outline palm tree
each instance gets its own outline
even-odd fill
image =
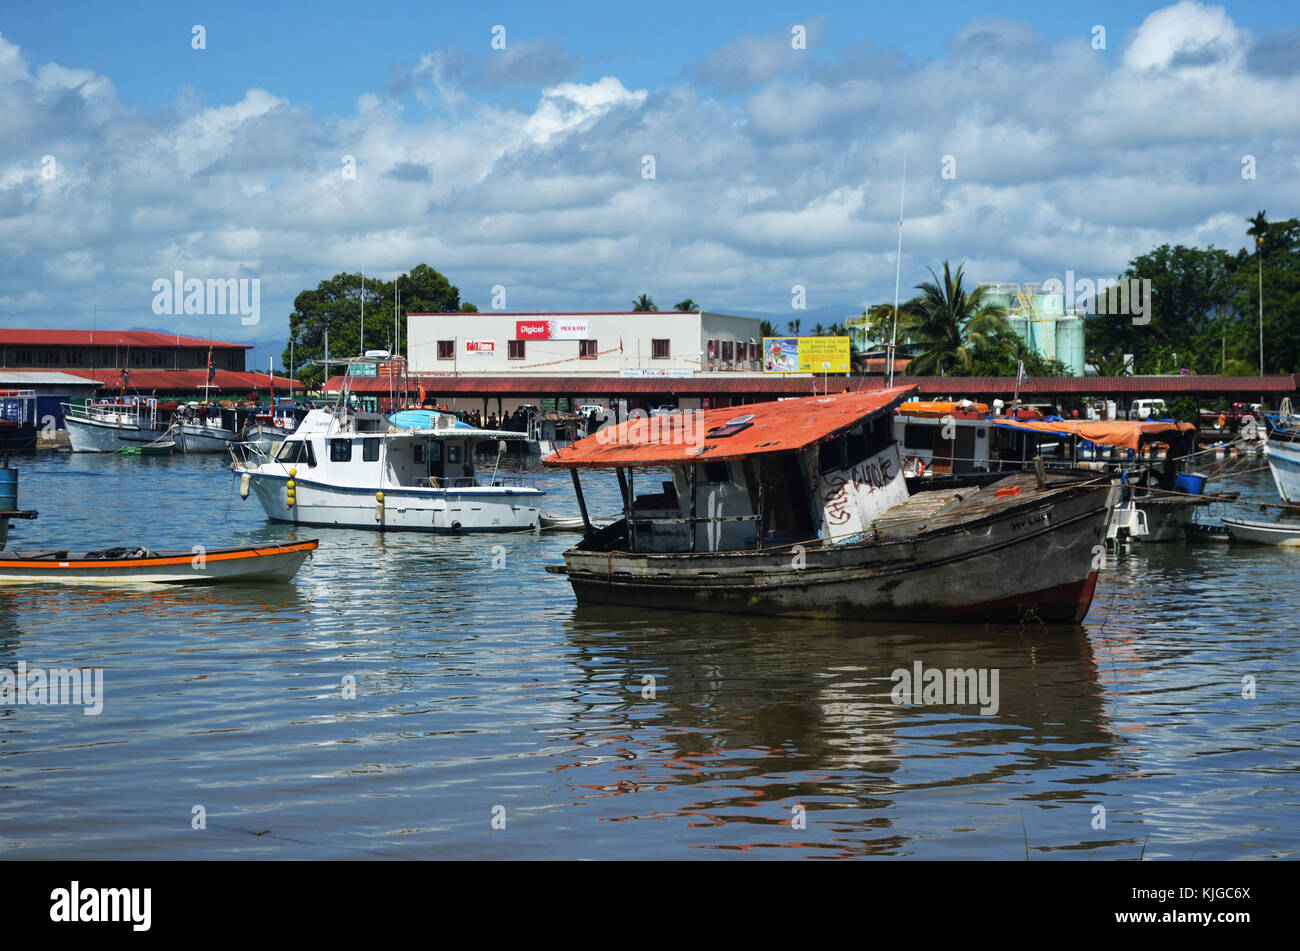
[[[799,334],[801,321],[800,319],[793,319],[795,320],[788,321],[786,327],[788,334],[797,336]]]
[[[680,312],[693,312],[700,309],[694,300],[688,297],[674,305],[674,310]]]
[[[656,312],[658,309],[649,295],[643,293],[634,301],[633,312]]]
[[[819,337],[827,335],[826,328],[822,323],[817,323],[813,329],[813,335]]]
[[[1259,370],[1261,377],[1264,373],[1263,316],[1262,301],[1262,244],[1268,230],[1268,225],[1265,211],[1261,210],[1255,217],[1246,219],[1251,226],[1247,232],[1248,236],[1254,237],[1257,261],[1258,275],[1259,307]]]
[[[944,261],[942,280],[930,269],[933,280],[915,286],[922,294],[907,303],[900,316],[900,327],[924,346],[924,351],[909,364],[909,373],[916,376],[943,375],[948,371],[958,369],[969,373],[978,350],[1010,343],[1015,336],[1006,319],[1005,307],[985,302],[985,288],[979,287],[968,293],[963,286],[963,265],[952,275],[949,263]]]

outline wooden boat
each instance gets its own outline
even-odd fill
[[[298,571],[306,557],[318,548],[316,539],[298,542],[200,550],[154,552],[143,548],[131,549],[118,548],[76,553],[60,550],[32,552],[0,550],[0,583],[110,584],[203,584],[237,582],[277,582],[290,580]]]
[[[1300,546],[1300,523],[1260,522],[1225,517],[1221,520],[1230,534],[1233,541],[1257,544],[1288,545]]]
[[[539,516],[539,527],[541,531],[585,531],[585,524],[582,516],[559,516],[543,512]],[[609,524],[613,519],[593,520],[594,527],[601,528]]]
[[[1184,527],[1187,539],[1191,541],[1215,543],[1226,543],[1230,541],[1230,535],[1226,526],[1190,521]]]
[[[699,412],[689,417],[626,421],[559,451],[544,464],[570,469],[587,531],[583,541],[546,570],[567,575],[579,601],[650,608],[852,618],[867,622],[947,621],[1076,623],[1085,616],[1095,592],[1105,529],[1119,487],[1089,472],[1009,472],[973,486],[949,479],[942,489],[909,493],[891,426],[891,412],[915,387],[897,387],[880,391],[805,398]],[[624,503],[623,519],[599,531],[589,520],[577,471],[591,468],[615,469]],[[636,469],[663,467],[673,475],[651,494],[635,495],[632,478]]]

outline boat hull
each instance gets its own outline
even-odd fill
[[[296,543],[200,551],[159,553],[156,557],[133,559],[86,559],[75,554],[61,553],[64,557],[29,559],[15,557],[18,553],[0,551],[0,584],[31,583],[131,585],[138,584],[207,584],[237,582],[283,582],[292,579],[304,561],[319,545],[313,540]]]
[[[1280,496],[1287,504],[1300,504],[1300,443],[1279,439],[1271,434],[1265,446],[1265,453]]]
[[[842,617],[868,622],[1007,622],[1078,623],[1086,615],[1094,595],[1112,497],[1109,485],[1093,485],[1052,492],[1039,501],[1029,500],[991,517],[903,539],[809,548],[684,554],[631,554],[573,549],[565,553],[565,570],[579,602],[809,617]]]
[[[179,441],[184,453],[225,453],[231,444],[241,441],[240,434],[224,429],[185,423],[181,428]]]
[[[1192,521],[1197,508],[1208,503],[1201,501],[1188,501],[1170,496],[1151,499],[1137,499],[1136,504],[1138,509],[1146,513],[1147,534],[1133,537],[1144,543],[1154,543],[1174,541],[1186,537],[1186,528]]]
[[[1300,523],[1289,524],[1257,522],[1228,518],[1223,518],[1223,523],[1226,527],[1233,541],[1254,544],[1262,544],[1300,546]]]
[[[170,427],[146,427],[129,424],[111,423],[94,420],[81,419],[69,416],[64,419],[72,452],[117,452],[124,447],[145,445],[163,439],[172,431]]]
[[[530,530],[539,523],[542,491],[523,487],[474,487],[439,489],[384,489],[384,504],[379,505],[376,489],[331,486],[298,478],[295,482],[295,504],[291,509],[287,504],[286,478],[254,472],[250,473],[250,486],[270,520],[302,525],[442,533],[492,532]]]

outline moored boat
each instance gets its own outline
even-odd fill
[[[126,446],[138,446],[158,442],[171,437],[178,431],[171,412],[152,397],[122,397],[85,404],[63,404],[64,420],[72,452],[116,452]]]
[[[1267,433],[1264,452],[1281,499],[1288,504],[1300,504],[1300,419],[1292,412],[1289,397],[1278,414],[1265,414]]]
[[[155,552],[142,548],[120,548],[81,552],[62,550],[27,551],[0,550],[0,583],[105,584],[202,584],[233,582],[269,582],[288,581],[295,575],[308,555],[318,548],[317,540],[299,542],[207,549]]]
[[[1224,517],[1222,521],[1233,541],[1255,544],[1264,544],[1294,546],[1300,546],[1300,522],[1263,522]]]
[[[241,498],[253,492],[270,519],[294,524],[445,533],[514,531],[536,527],[544,492],[523,479],[499,473],[496,467],[482,480],[476,467],[475,446],[486,441],[498,443],[497,463],[506,440],[525,440],[525,433],[480,430],[463,423],[450,414],[424,410],[402,411],[391,416],[354,410],[349,399],[350,380],[358,375],[349,371],[341,397],[332,409],[313,409],[270,459],[235,456],[233,468],[239,475]],[[350,365],[381,362],[385,357],[356,357]]]
[[[567,575],[580,602],[631,605],[650,608],[852,618],[866,622],[950,621],[1074,623],[1084,618],[1097,582],[1103,536],[1117,487],[1092,473],[1013,471],[968,486],[952,479],[937,489],[909,492],[889,414],[914,388],[898,387],[869,393],[839,394],[705,411],[686,417],[628,421],[557,452],[545,464],[570,469],[588,533],[551,571]],[[624,502],[624,518],[600,531],[590,524],[577,473],[585,469],[615,470]],[[635,495],[632,475],[644,468],[666,468],[672,475],[649,494]]]

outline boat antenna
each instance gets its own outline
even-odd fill
[[[365,354],[364,338],[364,264],[361,269],[361,301],[360,305],[361,311],[360,340],[360,353]]]
[[[903,219],[908,143],[905,137],[905,147],[903,167],[902,184],[900,190],[900,211],[898,240],[896,260],[896,283],[893,313],[891,344],[888,349],[889,368],[888,381],[892,388],[894,381],[894,370],[896,346],[899,292],[901,273],[901,248],[903,228]]]

